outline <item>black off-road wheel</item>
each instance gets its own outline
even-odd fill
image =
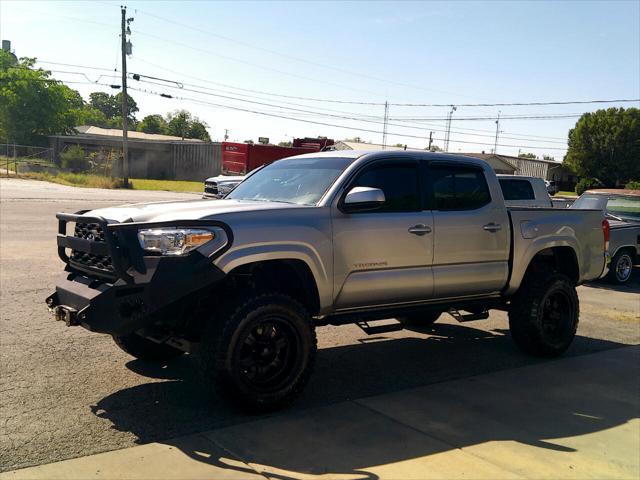
[[[426,311],[396,318],[397,320],[408,327],[427,327],[432,325],[439,319],[443,312],[437,311]]]
[[[627,250],[621,250],[615,254],[611,262],[609,272],[606,278],[609,281],[616,284],[625,284],[631,279],[634,261],[632,254]]]
[[[164,361],[176,358],[185,353],[181,350],[166,344],[160,344],[133,333],[125,336],[112,336],[117,346],[130,355],[140,360],[155,361]]]
[[[271,411],[285,406],[301,393],[309,378],[314,365],[317,346],[315,330],[308,312],[301,304],[292,298],[281,294],[259,294],[236,304],[229,313],[218,318],[211,318],[203,333],[199,354],[202,372],[207,383],[231,402],[248,411],[257,412]]]
[[[556,357],[565,352],[574,339],[577,329],[579,317],[579,302],[575,286],[566,275],[548,272],[528,273],[515,297],[512,299],[509,311],[509,324],[512,337],[518,347],[527,353],[539,357]]]

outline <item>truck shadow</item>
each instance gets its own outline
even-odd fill
[[[608,290],[621,292],[636,293],[640,293],[640,268],[635,266],[633,273],[633,277],[625,284],[621,285],[612,283],[605,280],[598,280],[586,283],[585,286],[604,290]]]
[[[247,422],[267,423],[270,427],[262,429],[253,427],[244,434],[251,438],[249,445],[281,443],[269,456],[249,450],[240,455],[244,462],[270,466],[269,477],[287,479],[293,477],[283,472],[348,474],[352,478],[378,478],[365,470],[367,466],[389,464],[494,440],[512,440],[542,448],[563,451],[573,450],[543,439],[570,437],[608,429],[638,417],[638,404],[633,388],[638,369],[629,368],[628,391],[599,396],[596,401],[579,401],[561,392],[586,389],[584,385],[557,385],[538,378],[535,387],[523,386],[523,395],[511,395],[509,409],[521,410],[522,414],[505,416],[505,424],[477,428],[478,418],[449,406],[439,413],[460,437],[455,446],[445,442],[399,442],[394,435],[383,432],[389,425],[381,421],[377,433],[370,437],[357,439],[340,425],[370,421],[371,411],[364,416],[360,402],[339,403],[345,408],[354,410],[345,418],[336,418],[332,413],[332,405],[352,399],[367,397],[520,366],[554,362],[529,358],[515,349],[506,331],[488,331],[452,324],[435,324],[427,337],[382,338],[362,344],[320,349],[316,369],[302,398],[286,412],[257,416],[248,415],[218,398],[204,398],[202,385],[194,371],[194,359],[186,356],[165,365],[154,365],[135,360],[128,363],[128,368],[142,375],[161,380],[122,390],[104,398],[91,408],[94,414],[111,422],[114,429],[135,434],[137,444],[157,441],[174,446],[198,461],[241,472],[255,473],[241,464],[225,462],[220,449],[202,452],[202,445],[192,448],[175,438],[188,434],[227,427],[240,428]],[[621,347],[618,343],[578,336],[567,355],[574,356]],[[332,446],[331,453],[342,447],[347,454],[335,455],[328,452],[320,461],[322,468],[310,461],[306,445],[325,445]],[[544,421],[531,412],[533,399],[527,397],[526,391],[551,404]],[[477,395],[479,403],[489,400],[491,389],[459,392],[461,397]],[[321,407],[321,418],[306,418],[310,407]]]

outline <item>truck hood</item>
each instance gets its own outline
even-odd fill
[[[303,205],[275,202],[254,201],[225,199],[219,200],[190,200],[174,202],[160,202],[133,204],[97,209],[86,213],[87,216],[100,216],[112,222],[161,222],[179,220],[189,220],[208,219],[221,215],[249,211],[255,211],[300,208],[309,208]]]
[[[204,183],[210,182],[214,182],[218,183],[225,182],[238,182],[238,183],[244,180],[246,176],[245,175],[239,176],[223,175],[219,175],[219,176],[207,178]]]

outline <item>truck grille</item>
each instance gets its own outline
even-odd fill
[[[216,195],[218,194],[218,190],[217,183],[213,182],[209,182],[205,183],[205,193]]]
[[[98,255],[72,250],[70,260],[80,266],[102,273],[110,275],[116,273],[110,256]],[[104,232],[101,226],[96,223],[84,223],[76,222],[73,236],[80,238],[96,242],[105,242]]]

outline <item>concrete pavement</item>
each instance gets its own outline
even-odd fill
[[[0,471],[8,471],[101,453],[246,423],[249,419],[216,397],[203,396],[194,358],[187,355],[173,362],[157,365],[135,360],[117,348],[109,336],[93,334],[81,328],[70,328],[53,320],[42,301],[52,291],[63,267],[56,253],[55,237],[57,229],[55,213],[133,202],[193,199],[198,195],[161,192],[85,189],[28,180],[1,178],[0,191]],[[357,398],[371,397],[541,362],[518,351],[509,337],[506,313],[492,310],[490,319],[459,324],[446,314],[432,328],[406,330],[368,337],[355,325],[318,328],[319,353],[314,373],[305,391],[287,413],[311,410]],[[598,283],[578,287],[582,312],[577,336],[565,357],[578,356],[640,343],[640,274],[626,288]]]
[[[640,478],[640,385],[638,378],[640,346],[630,346],[582,356],[548,361],[532,365],[299,411],[292,411],[180,438],[0,474],[0,479],[142,479],[205,478],[209,479],[266,478],[279,480],[305,478],[339,479],[454,478]]]

